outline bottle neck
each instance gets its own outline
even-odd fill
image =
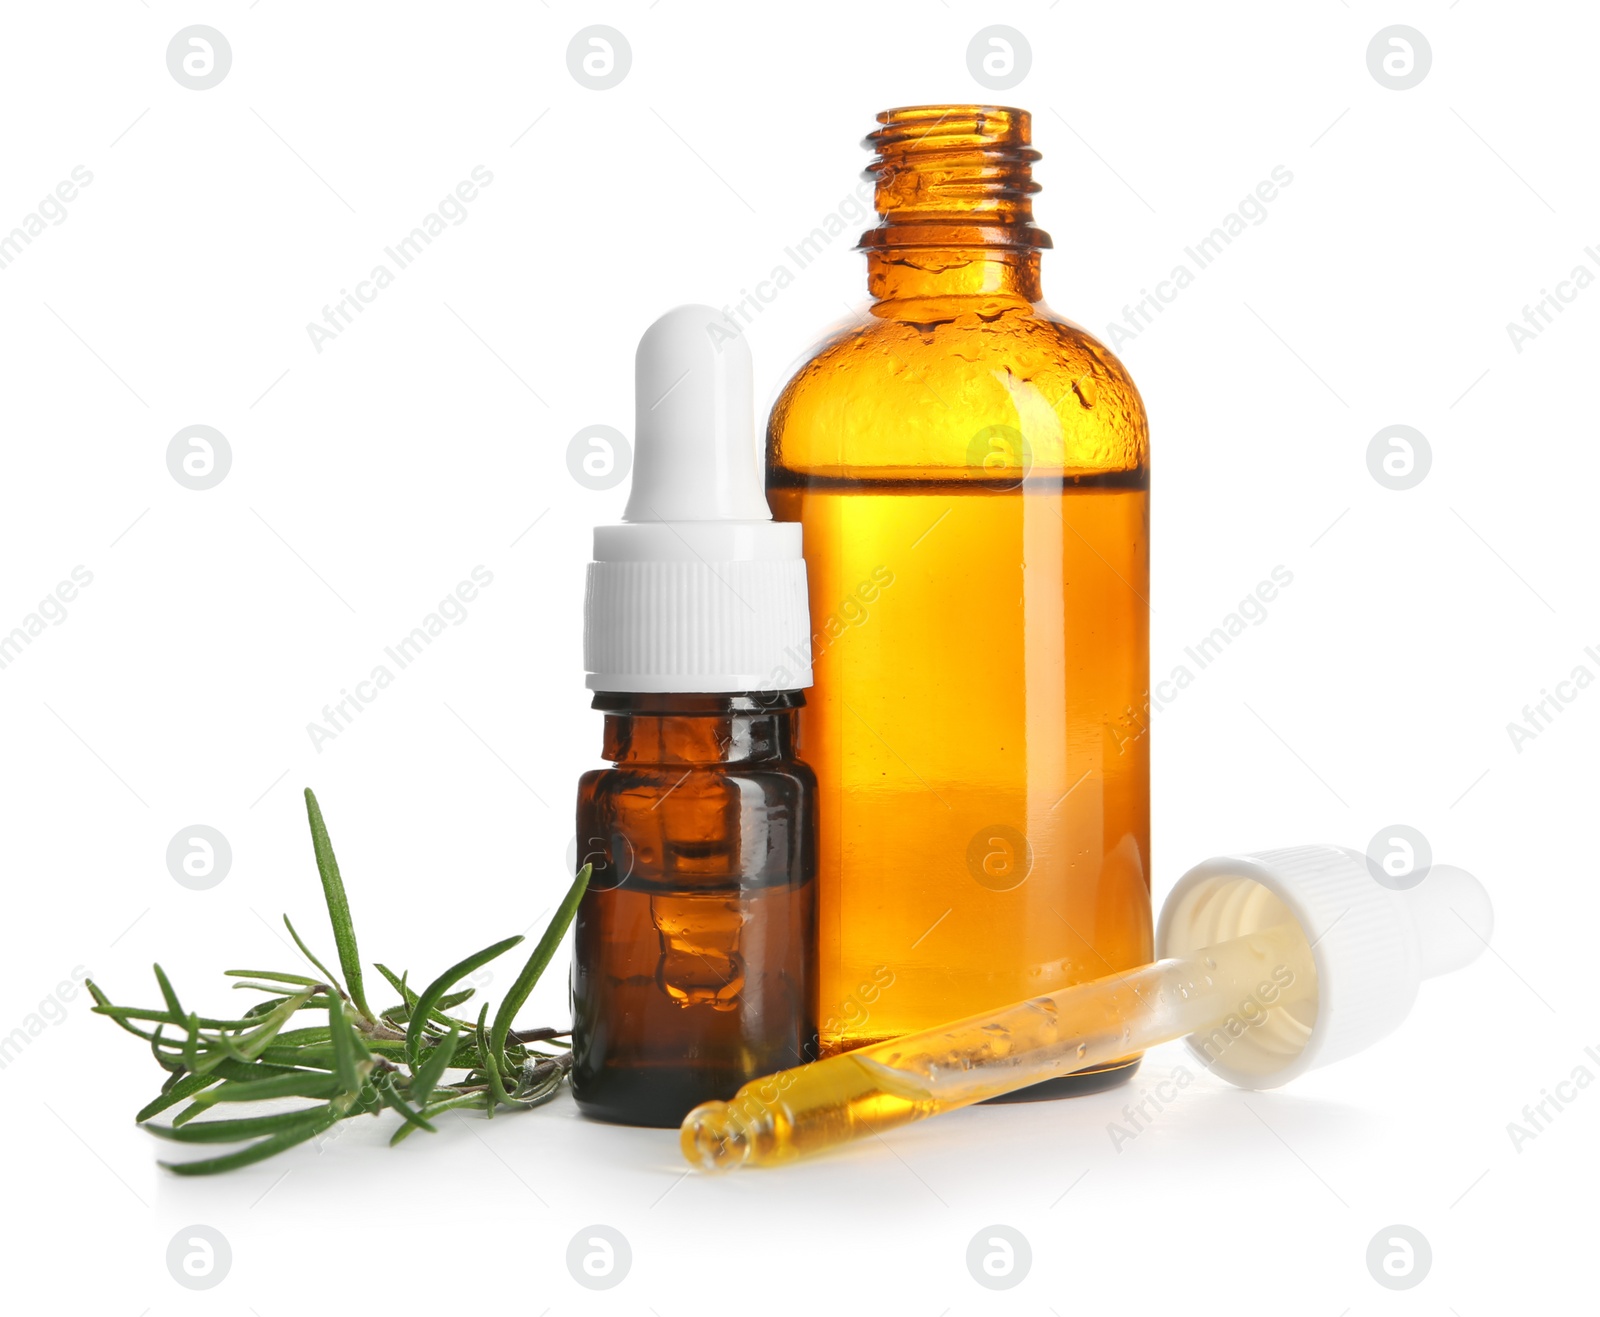
[[[1031,119],[1026,111],[1001,107],[936,105],[888,110],[877,115],[880,127],[863,143],[876,154],[865,173],[874,183],[879,226],[862,235],[859,247],[867,253],[869,290],[878,302],[927,297],[974,296],[1035,302],[1040,301],[1039,251],[1052,245],[1048,234],[1033,224],[1031,196],[1040,189],[1031,176],[1031,166],[1041,155],[1031,147]]]
[[[792,760],[795,756],[798,716],[805,699],[801,691],[725,694],[664,694],[596,692],[591,706],[605,713],[602,756],[613,764],[706,766]]]
[[[1040,254],[1037,249],[886,247],[868,249],[868,291],[876,302],[955,296],[981,296],[1037,303],[1043,299],[1040,283]]]

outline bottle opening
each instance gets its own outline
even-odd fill
[[[1041,189],[1031,178],[1032,163],[1042,157],[1031,145],[1031,114],[1019,108],[976,105],[931,105],[889,109],[875,116],[881,126],[862,143],[875,154],[864,175],[875,182],[875,207],[882,223],[862,236],[859,246],[864,249],[892,246],[1050,248],[1050,236],[1032,223],[1031,195]]]

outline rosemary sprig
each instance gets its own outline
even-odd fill
[[[97,1012],[146,1042],[167,1077],[159,1094],[136,1114],[136,1121],[159,1138],[192,1145],[239,1144],[234,1151],[197,1160],[159,1163],[180,1175],[205,1175],[249,1165],[321,1136],[340,1121],[389,1109],[401,1117],[392,1145],[418,1129],[433,1132],[435,1117],[450,1110],[529,1109],[553,1098],[571,1070],[565,1030],[544,1027],[514,1032],[512,1023],[564,937],[590,879],[590,865],[581,869],[492,1020],[484,1003],[475,1022],[447,1013],[473,996],[473,989],[450,991],[460,980],[524,941],[521,936],[504,939],[454,964],[419,993],[381,963],[375,968],[400,997],[398,1004],[374,1013],[368,1003],[348,899],[318,803],[309,788],[304,792],[313,844],[342,979],[325,968],[285,916],[291,937],[319,976],[254,969],[226,970],[237,989],[264,993],[265,999],[236,1016],[203,1017],[185,1009],[162,967],[153,967],[163,1006],[156,1008],[116,1006],[94,982],[86,983]],[[303,1099],[314,1105],[230,1118],[201,1119],[217,1105]],[[300,1028],[288,1027],[301,1012],[324,1014],[327,1021]],[[182,1105],[168,1124],[152,1123],[152,1117]]]

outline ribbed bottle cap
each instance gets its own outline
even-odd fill
[[[644,333],[636,354],[634,463],[631,494],[621,525],[595,528],[593,561],[588,568],[584,649],[589,689],[620,692],[699,693],[798,690],[812,685],[809,614],[800,525],[773,522],[762,488],[754,428],[752,369],[748,345],[712,307],[688,305],[667,312]]]
[[[1190,1048],[1216,1075],[1247,1088],[1274,1088],[1307,1071],[1354,1054],[1389,1034],[1409,1014],[1422,979],[1453,971],[1472,961],[1486,946],[1494,924],[1489,898],[1478,880],[1463,870],[1435,864],[1418,885],[1398,891],[1377,879],[1363,855],[1334,845],[1311,845],[1208,860],[1185,873],[1163,905],[1155,942],[1160,957],[1180,956],[1293,919],[1309,944],[1317,980],[1310,998],[1251,1011],[1243,1027],[1188,1037]]]

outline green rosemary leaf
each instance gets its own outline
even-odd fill
[[[347,1021],[349,1036],[358,1061],[358,1067],[362,1063],[366,1063],[365,1069],[370,1069],[375,1059],[375,1053],[361,1029],[357,1028],[353,1021]]]
[[[448,1036],[433,1043],[419,1067],[414,1068],[408,1094],[415,1103],[425,1104],[454,1058],[460,1038],[460,1032],[452,1025]]]
[[[329,1042],[330,1032],[327,1026],[315,1026],[311,1027],[282,1031],[274,1042],[281,1046],[298,1046],[308,1044],[325,1044]]]
[[[175,1016],[172,1012],[147,1008],[114,1006],[107,1001],[92,1008],[93,1013],[105,1015],[118,1023],[129,1032],[148,1041],[152,1035],[126,1024],[129,1019],[164,1024],[188,1026],[191,1017],[198,1028],[217,1029],[246,1027],[258,1022],[247,1018],[214,1018],[180,1014]]]
[[[321,1045],[311,1045],[289,1048],[269,1047],[262,1052],[259,1059],[283,1066],[303,1066],[332,1072],[336,1066],[331,1042]],[[390,1063],[399,1063],[407,1060],[403,1043],[379,1042],[368,1042],[368,1048],[373,1054]]]
[[[521,942],[523,938],[519,935],[494,944],[457,963],[438,977],[417,997],[407,1032],[407,1050],[410,1063],[414,1070],[420,1062],[421,1044],[425,1023],[446,991],[462,978]]]
[[[158,1065],[171,1072],[171,1077],[168,1082],[182,1074],[184,1068],[182,1062],[175,1057],[164,1055],[162,1049],[164,1042],[162,1035],[163,1026],[158,1026],[151,1038],[151,1052]]]
[[[209,1072],[225,1058],[241,1063],[247,1063],[252,1059],[239,1048],[233,1037],[226,1034],[219,1034],[207,1041],[209,1050],[205,1060],[205,1072]],[[199,1073],[198,1064],[195,1068]]]
[[[257,1003],[244,1013],[240,1025],[252,1027],[260,1023],[262,1018],[288,1001],[290,997],[275,997]],[[308,1000],[304,1000],[296,1007],[296,1011],[313,1011],[326,1009],[328,998],[314,997]]]
[[[287,914],[283,914],[283,921],[300,951],[323,975],[323,981],[337,992],[343,993],[343,985],[312,952],[294,927]]]
[[[307,991],[288,999],[258,1023],[254,1029],[231,1038],[219,1033],[205,1040],[213,1050],[207,1057],[190,1056],[190,1052],[196,1050],[200,1038],[198,1028],[191,1028],[190,1043],[186,1046],[185,1063],[195,1073],[207,1073],[225,1058],[245,1062],[257,1059],[301,1006],[310,998]]]
[[[294,1111],[255,1117],[207,1121],[197,1121],[181,1126],[145,1125],[146,1129],[155,1136],[173,1141],[191,1143],[217,1143],[242,1142],[262,1136],[295,1130],[323,1119],[329,1115],[326,1104]]]
[[[380,963],[374,965],[402,997],[402,1002],[381,1012],[381,1018],[397,1024],[407,1024],[412,1017],[418,995],[407,986],[405,974],[396,978],[392,970]],[[446,1012],[474,996],[477,989],[470,988],[447,994],[437,1002],[426,1027],[442,1033],[447,1028],[453,1026],[459,1029],[470,1029],[470,1024],[450,1016]]]
[[[198,1071],[199,1060],[200,1024],[197,1016],[190,1013],[185,1021],[186,1035],[183,1047],[183,1062],[190,1071]]]
[[[131,1017],[126,1009],[113,1006],[100,988],[91,980],[85,979],[85,986],[96,1004],[92,1009],[93,1013],[105,1015],[125,1031],[147,1041],[153,1039],[153,1034],[137,1028],[126,1022]],[[164,1018],[162,1022],[175,1023],[176,1021]]]
[[[225,976],[273,981],[280,983],[308,987],[316,986],[320,981],[306,976],[273,971],[234,969],[224,971]]]
[[[223,1063],[212,1073],[228,1080],[251,1082],[261,1079],[287,1075],[315,1075],[326,1072],[320,1067],[307,1069],[269,1063],[260,1059],[244,1065],[230,1060]]]
[[[329,1015],[334,1071],[342,1091],[354,1093],[360,1086],[360,1080],[356,1068],[356,1054],[352,1039],[352,1032],[344,1015],[342,1002],[335,998],[329,1003]]]
[[[315,855],[340,962],[351,999],[363,1016],[370,1020],[374,1018],[365,998],[358,949],[346,893],[319,805],[312,791],[308,788],[304,792]]]
[[[436,1128],[403,1099],[395,1087],[393,1075],[386,1075],[377,1087],[385,1104],[400,1114],[407,1125],[412,1125],[430,1132],[436,1132]]]
[[[187,1074],[159,1097],[150,1102],[135,1115],[136,1123],[141,1123],[197,1093],[208,1086],[221,1082],[222,1076],[215,1074],[195,1076]]]
[[[483,1109],[489,1100],[488,1095],[482,1092],[472,1092],[454,1096],[426,1106],[422,1109],[421,1114],[425,1119],[431,1120],[440,1114],[452,1110],[473,1107]],[[396,1146],[412,1133],[416,1126],[402,1123],[390,1138],[390,1146]]]
[[[177,996],[167,976],[158,963],[153,966],[153,970],[168,1010],[175,1017],[182,1017],[184,1012]]]
[[[178,1163],[160,1162],[162,1167],[180,1175],[193,1176],[214,1174],[258,1162],[315,1137],[334,1124],[340,1117],[336,1114],[329,1114],[322,1119],[297,1129],[264,1138],[238,1151],[221,1157]]]
[[[381,1011],[378,1018],[383,1022],[402,1027],[409,1021],[415,996],[406,983],[407,974],[397,976],[385,965],[380,962],[374,962],[374,966],[385,979],[400,995],[402,1001]]]
[[[141,1123],[204,1089],[223,1081],[248,1082],[287,1075],[298,1075],[318,1077],[314,1071],[293,1069],[258,1061],[245,1065],[227,1060],[208,1075],[174,1074],[160,1096],[149,1103],[136,1114],[136,1123]]]
[[[311,994],[307,991],[290,997],[266,1016],[257,1028],[241,1036],[243,1059],[252,1060],[259,1056],[260,1052],[276,1038],[298,1010],[307,1003]]]
[[[510,1026],[564,938],[586,889],[592,872],[592,866],[586,864],[580,869],[520,974],[501,1004],[496,1016],[489,1040],[488,1053],[497,1058],[502,1054]]]
[[[193,1106],[201,1110],[218,1103],[250,1102],[275,1098],[295,1097],[330,1100],[342,1091],[337,1077],[331,1074],[303,1071],[256,1080],[226,1080],[218,1087],[201,1092],[195,1096]],[[185,1123],[181,1116],[178,1123]]]
[[[480,1011],[475,1031],[476,1040],[481,1059],[480,1069],[489,1087],[489,1092],[492,1098],[486,1109],[491,1119],[498,1104],[509,1103],[510,1099],[504,1087],[500,1069],[498,1053],[490,1048],[485,1025],[488,1007],[486,1002]]]
[[[394,972],[381,962],[374,962],[374,966],[385,979],[401,996],[404,1003],[409,1006],[416,996],[406,986],[405,975],[396,976]]]
[[[264,1000],[251,1007],[245,1014],[246,1019],[256,1022],[283,1004],[289,998],[283,997],[273,997]]]

